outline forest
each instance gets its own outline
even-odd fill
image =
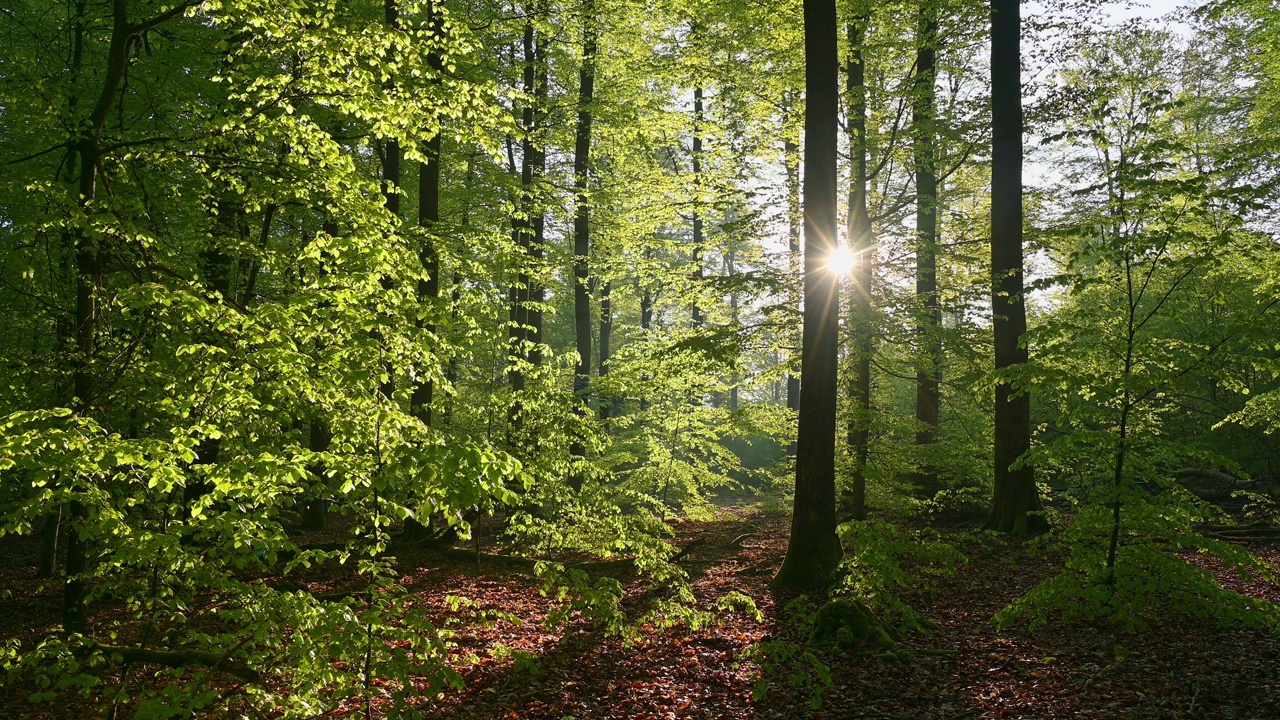
[[[0,718],[481,718],[878,718],[1280,718],[1280,212],[1280,5],[1274,0],[1107,2],[1097,0],[0,0],[0,74]]]

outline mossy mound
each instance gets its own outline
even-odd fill
[[[896,639],[901,635],[894,627],[884,624],[863,602],[845,598],[838,598],[827,603],[819,609],[809,640],[810,644],[822,646],[833,645],[840,651],[855,649],[863,645],[869,645],[885,653],[894,653],[897,649]]]

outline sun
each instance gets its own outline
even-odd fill
[[[856,258],[854,253],[847,247],[841,246],[836,248],[827,256],[826,269],[842,277],[848,276],[853,271]]]

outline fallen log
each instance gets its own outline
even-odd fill
[[[123,662],[162,665],[168,667],[181,667],[189,665],[198,665],[228,674],[254,684],[264,684],[264,677],[260,672],[243,664],[231,661],[227,656],[212,652],[192,649],[174,650],[153,650],[125,647],[92,644],[83,646],[82,653],[99,651],[110,657],[120,657]]]
[[[1170,471],[1168,474],[1172,477],[1177,478],[1194,477],[1209,480],[1226,485],[1243,486],[1251,484],[1250,481],[1242,480],[1228,473],[1208,468],[1199,468],[1189,467]]]

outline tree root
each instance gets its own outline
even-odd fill
[[[834,645],[837,650],[848,650],[863,644],[870,644],[877,648],[871,655],[896,655],[898,648],[896,640],[902,635],[897,629],[883,622],[862,602],[846,598],[837,598],[825,604],[818,611],[808,643],[815,645]]]

